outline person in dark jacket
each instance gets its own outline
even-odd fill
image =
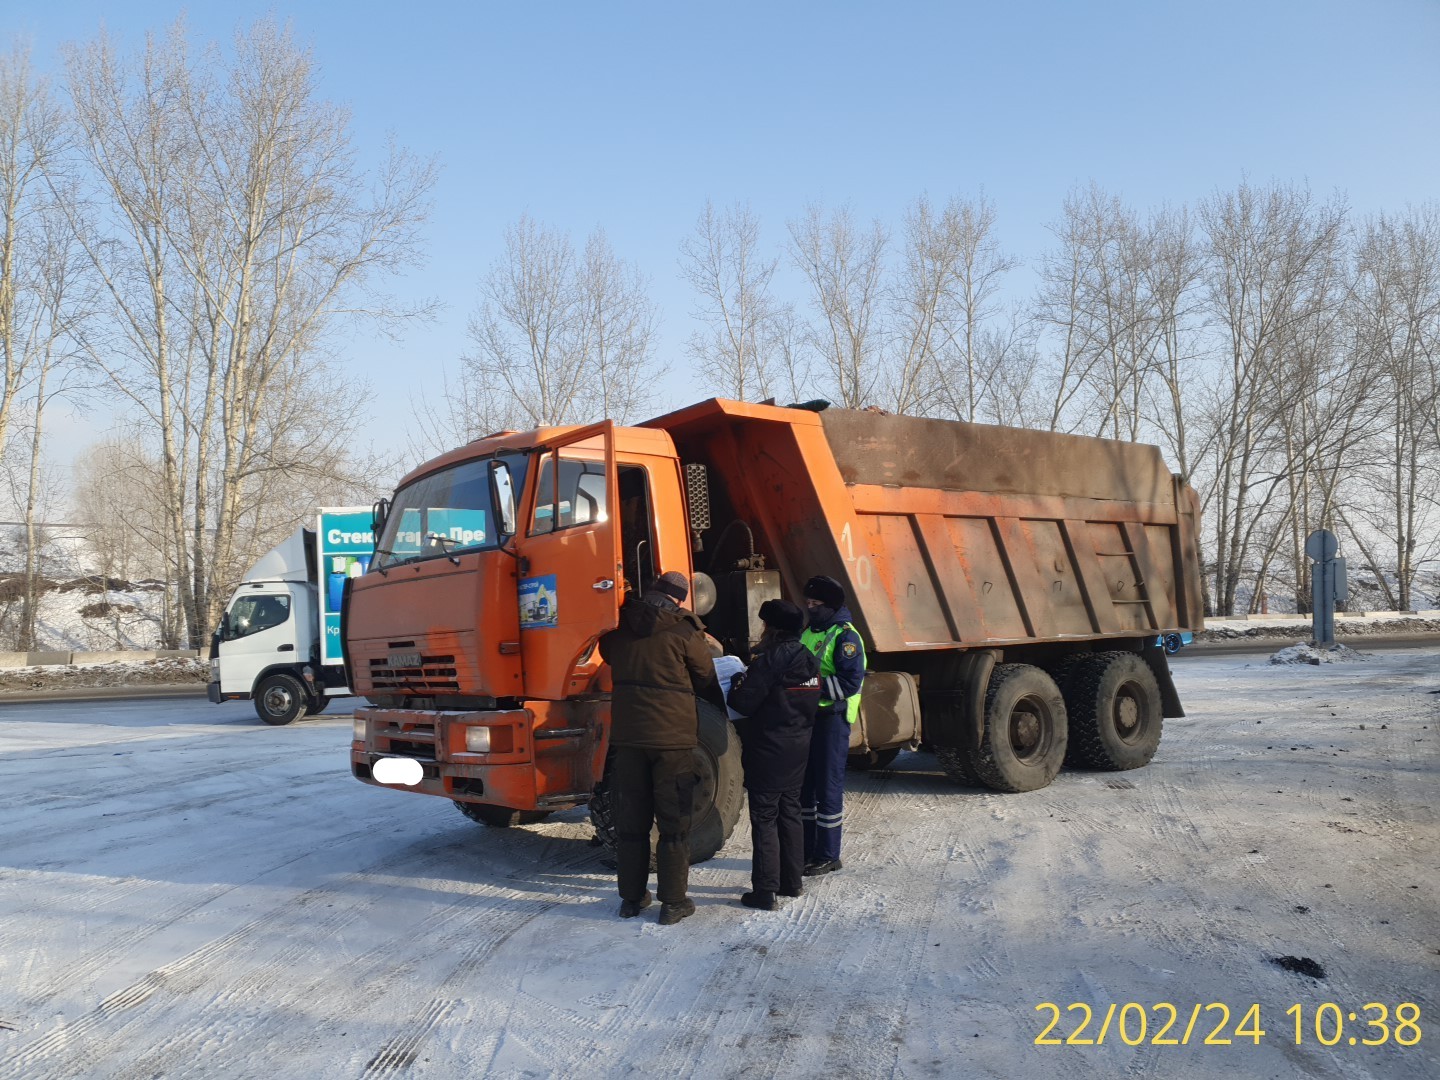
[[[685,576],[672,571],[661,575],[641,597],[627,599],[620,611],[620,626],[599,638],[600,656],[612,667],[613,687],[608,784],[612,793],[617,840],[617,875],[621,918],[635,917],[653,901],[648,888],[651,826],[658,825],[657,892],[662,905],[658,922],[669,926],[693,913],[696,905],[688,898],[689,836],[697,778],[693,754],[698,742],[697,694],[721,701],[720,692],[703,629],[696,615],[677,606],[689,595]]]
[[[845,602],[844,589],[838,581],[826,576],[811,577],[804,589],[810,623],[801,640],[820,660],[821,695],[801,797],[805,839],[806,877],[828,873],[842,869],[840,855],[845,775],[851,728],[859,716],[860,695],[865,672],[865,649]]]
[[[748,670],[733,679],[727,703],[745,719],[734,721],[742,741],[742,759],[752,832],[752,891],[742,894],[741,904],[763,910],[775,910],[777,894],[792,897],[801,895],[804,850],[799,794],[805,773],[813,724],[820,697],[819,660],[800,641],[806,618],[799,606],[774,598],[763,603],[758,613],[766,629]]]

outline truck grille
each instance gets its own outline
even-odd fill
[[[392,666],[388,657],[372,657],[369,662],[369,673],[372,687],[375,692],[399,691],[439,693],[459,691],[459,684],[454,655],[421,655],[419,666]]]
[[[435,724],[402,725],[381,721],[372,724],[371,737],[373,746],[378,752],[408,756],[424,761],[434,761],[437,757]]]

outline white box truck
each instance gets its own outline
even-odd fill
[[[257,714],[266,724],[285,725],[304,715],[321,713],[330,698],[350,694],[341,652],[340,613],[346,579],[364,574],[374,550],[371,507],[320,509],[315,530],[301,528],[259,559],[236,589],[211,639],[209,701],[253,700]]]

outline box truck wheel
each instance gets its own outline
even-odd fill
[[[270,725],[286,725],[303,715],[308,705],[308,695],[300,681],[291,675],[276,673],[263,678],[255,689],[254,701],[257,714],[261,720]]]
[[[1067,682],[1065,694],[1071,732],[1066,761],[1070,765],[1113,771],[1133,769],[1148,764],[1158,749],[1163,725],[1160,689],[1152,670],[1138,654],[1127,652],[1104,652],[1084,657],[1076,666]]]
[[[1053,679],[1041,668],[1021,664],[997,664],[989,680],[985,701],[984,728],[980,749],[970,760],[981,783],[995,790],[1012,793],[1035,790],[1049,785],[1065,760],[1068,728],[1065,702]]]
[[[696,864],[713,857],[732,833],[743,806],[744,792],[739,739],[735,735],[726,713],[708,701],[698,700],[699,744],[695,750],[696,771],[698,775],[690,835],[690,862]],[[615,832],[609,787],[605,778],[595,789],[589,804],[591,822],[606,850],[602,860],[614,865]],[[657,830],[651,829],[652,853],[658,838]]]
[[[465,802],[453,800],[455,805],[466,818],[493,828],[504,828],[541,822],[550,816],[550,811],[527,811],[491,804]]]

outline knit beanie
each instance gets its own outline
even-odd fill
[[[683,601],[688,597],[689,585],[684,575],[674,571],[670,571],[663,574],[653,582],[647,591],[654,591],[662,593],[678,603]]]

